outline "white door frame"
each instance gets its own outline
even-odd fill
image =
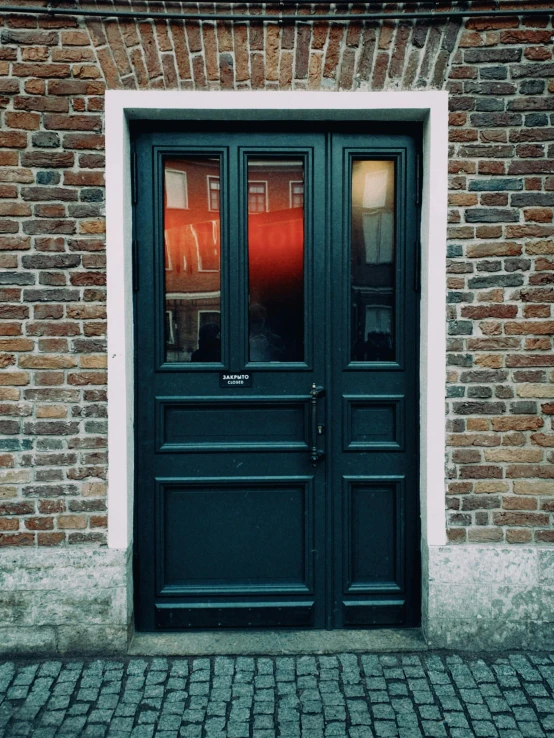
[[[425,561],[428,547],[445,544],[445,472],[446,295],[447,170],[448,160],[448,93],[443,91],[330,92],[282,91],[198,91],[113,91],[106,92],[106,179],[108,364],[108,445],[109,459],[108,482],[108,547],[125,550],[132,544],[134,495],[134,389],[131,166],[129,120],[248,120],[391,121],[423,121],[423,179],[421,235],[420,392],[420,485],[422,552]]]

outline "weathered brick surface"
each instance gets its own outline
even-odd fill
[[[550,177],[554,138],[552,108],[552,31],[549,24],[528,23],[512,18],[510,30],[502,30],[502,23],[469,21],[453,58],[447,86],[451,94],[450,170],[451,180],[448,280],[449,323],[448,388],[448,511],[449,535],[451,542],[504,540],[509,543],[547,542],[552,540],[552,461],[549,439],[554,438],[548,398],[552,398],[552,300],[554,233]],[[528,63],[533,43],[542,43],[544,64]],[[478,490],[484,478],[503,479],[503,489]],[[474,451],[470,458],[460,454],[462,447]],[[475,193],[476,199],[464,199],[464,193]]]
[[[0,546],[104,544],[107,465],[104,234],[104,140],[103,95],[105,89],[447,89],[450,94],[450,184],[448,284],[448,409],[447,518],[451,542],[551,543],[554,539],[554,429],[554,409],[552,337],[554,333],[554,71],[551,18],[492,18],[442,22],[331,23],[269,24],[94,20],[7,15],[1,19],[0,93]]]

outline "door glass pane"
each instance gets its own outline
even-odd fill
[[[283,362],[304,361],[304,164],[302,159],[289,158],[271,159],[248,157],[248,256],[249,278],[249,362]]]
[[[221,362],[220,322],[221,300],[220,264],[220,158],[202,157],[166,159],[164,165],[164,236],[165,258],[165,362]]]
[[[394,161],[355,160],[352,169],[351,269],[351,361],[391,361],[395,360],[394,329],[395,276]]]

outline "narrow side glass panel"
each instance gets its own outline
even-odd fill
[[[249,279],[249,362],[295,362],[304,360],[304,163],[302,159],[248,157],[248,257]]]
[[[164,237],[165,259],[165,362],[221,362],[220,316],[221,310],[220,233],[220,158],[206,157],[166,159],[164,163]]]
[[[394,361],[396,355],[394,329],[395,282],[395,221],[394,184],[395,174],[394,161],[354,160],[352,168],[351,263],[351,361]]]

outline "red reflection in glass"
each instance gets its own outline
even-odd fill
[[[220,283],[220,267],[219,160],[207,157],[165,160],[164,169],[165,309],[165,360],[169,362],[219,362],[221,358],[220,319],[221,302]]]
[[[287,362],[304,360],[304,169],[302,160],[248,158],[248,255],[249,277],[249,360],[254,362],[275,361]]]

